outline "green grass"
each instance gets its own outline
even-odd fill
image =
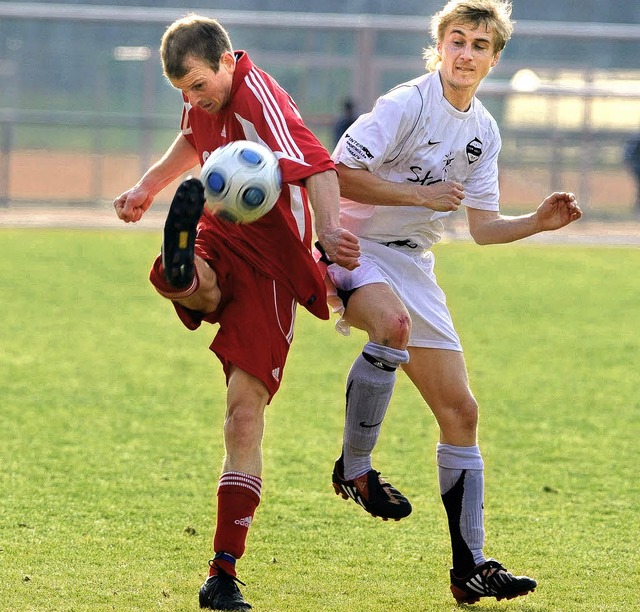
[[[159,246],[159,232],[2,230],[0,234],[1,323],[0,367],[0,611],[196,610],[196,592],[204,577],[212,539],[215,491],[222,455],[223,378],[218,362],[208,350],[212,327],[189,333],[147,282],[147,270]],[[481,406],[481,443],[486,465],[487,552],[515,571],[535,576],[541,584],[532,596],[510,602],[481,601],[473,610],[578,611],[635,609],[640,562],[637,451],[640,416],[638,361],[640,330],[638,310],[640,250],[522,245],[480,248],[466,243],[438,246],[438,271],[465,346],[472,384]],[[361,509],[332,495],[330,469],[340,446],[345,374],[364,341],[359,333],[347,340],[302,310],[283,388],[269,408],[265,445],[265,490],[240,568],[244,594],[257,612],[334,611],[364,612],[455,610],[448,588],[449,544],[434,463],[437,428],[412,387],[401,374],[374,464],[413,500],[414,512],[409,519],[391,524],[369,518]]]

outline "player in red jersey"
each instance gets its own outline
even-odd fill
[[[310,203],[317,236],[330,259],[351,270],[358,266],[359,242],[354,235],[339,226],[339,189],[334,165],[327,152],[304,123],[293,100],[274,79],[254,65],[246,52],[233,50],[228,34],[217,21],[192,14],[171,24],[162,38],[161,53],[164,72],[173,86],[182,91],[184,100],[181,131],[163,157],[145,173],[138,183],[114,200],[117,215],[125,222],[137,222],[149,208],[157,192],[207,157],[214,149],[234,140],[249,140],[265,144],[278,156],[284,186],[275,207],[261,219],[247,225],[234,225],[203,210],[204,198],[202,185],[197,179],[184,180],[175,194],[165,224],[162,252],[153,265],[149,278],[160,294],[171,300],[181,320],[190,329],[196,329],[203,321],[220,324],[211,347],[222,363],[227,383],[227,405],[224,428],[226,454],[217,492],[217,521],[209,577],[200,589],[200,607],[212,609],[245,610],[250,608],[237,587],[235,562],[244,553],[247,534],[260,499],[262,467],[261,449],[265,410],[279,386],[293,332],[296,304],[300,303],[321,319],[329,319],[324,283],[311,253],[313,227]]]

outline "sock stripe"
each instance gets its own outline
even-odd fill
[[[227,472],[221,475],[218,486],[218,493],[223,487],[232,486],[238,486],[246,488],[252,492],[260,499],[261,495],[262,479],[258,477],[240,472]]]

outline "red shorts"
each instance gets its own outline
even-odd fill
[[[185,326],[192,330],[198,328],[202,321],[219,324],[219,328],[210,347],[222,364],[228,382],[232,364],[262,381],[267,388],[271,399],[278,390],[292,339],[297,302],[291,292],[282,284],[259,273],[252,266],[229,250],[222,248],[219,253],[215,248],[215,235],[206,240],[207,230],[201,227],[196,240],[195,252],[208,263],[215,272],[222,297],[218,310],[208,315],[188,309],[176,302],[172,302],[179,317]],[[151,275],[152,283],[160,268],[160,255],[154,264]]]

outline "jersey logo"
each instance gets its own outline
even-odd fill
[[[443,160],[442,177],[444,181],[448,180],[449,171],[455,159],[455,155],[453,151],[446,154]]]
[[[358,142],[347,133],[345,136],[345,145],[348,152],[351,155],[355,158],[360,160],[364,160],[366,158],[370,160],[374,158],[374,156],[367,147],[362,144]]]
[[[432,146],[435,145],[439,144],[443,141],[432,141],[430,138],[428,141],[428,145]]]
[[[478,160],[482,153],[482,142],[476,137],[466,145],[466,153],[469,164],[473,164]]]
[[[416,165],[410,167],[409,170],[413,176],[406,179],[408,182],[417,183],[421,185],[430,185],[434,183],[441,182],[443,179],[435,177],[430,169],[425,172],[421,166]]]

